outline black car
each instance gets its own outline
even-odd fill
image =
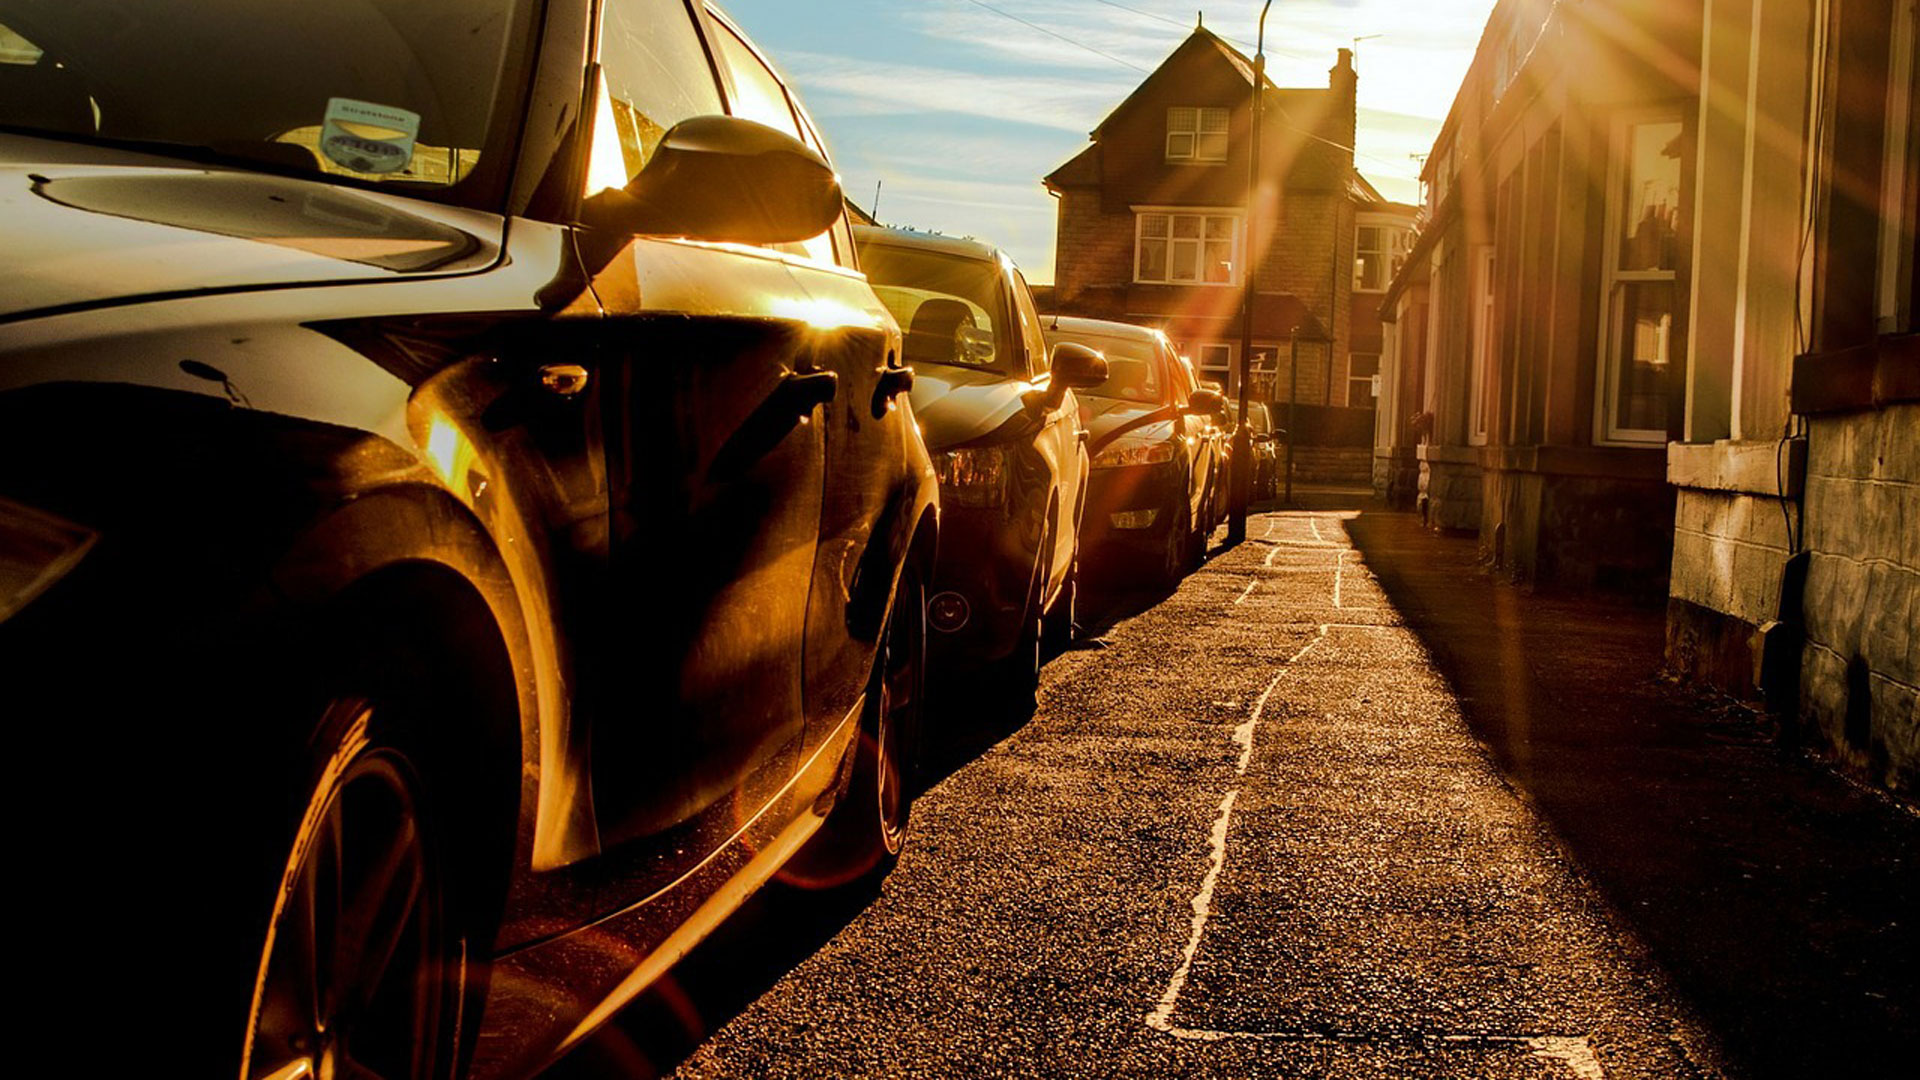
[[[1256,499],[1273,499],[1279,494],[1280,459],[1278,437],[1273,425],[1269,405],[1265,402],[1249,402],[1247,406],[1247,420],[1250,433],[1250,449],[1254,466],[1252,496]]]
[[[912,400],[941,480],[942,544],[928,601],[935,672],[949,674],[996,664],[1016,686],[1029,686],[1038,674],[1043,638],[1069,637],[1077,598],[1080,533],[1089,463],[1074,391],[1104,380],[1107,367],[1095,352],[1074,345],[1050,353],[1028,287],[1011,260],[989,244],[916,232],[861,226],[855,228],[865,272],[905,332],[904,355],[916,372]]]
[[[1081,392],[1082,417],[1089,431],[1092,466],[1082,554],[1103,563],[1144,562],[1158,585],[1171,586],[1201,560],[1221,502],[1216,496],[1222,469],[1214,423],[1226,406],[1218,393],[1195,386],[1190,370],[1161,331],[1123,323],[1079,317],[1050,316],[1044,321],[1049,342],[1073,342],[1101,351],[1110,371],[1105,382]]]
[[[899,329],[861,276],[838,185],[811,122],[752,45],[714,8],[678,0],[88,0],[0,0],[0,559],[0,638],[14,761],[50,785],[22,809],[19,973],[61,1017],[180,1074],[255,1077],[526,1075],[578,1042],[775,873],[822,884],[878,872],[898,849],[907,809],[903,762],[918,716],[938,485],[908,403]]]

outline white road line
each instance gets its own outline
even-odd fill
[[[1284,667],[1271,681],[1256,701],[1247,721],[1235,728],[1234,741],[1243,748],[1236,768],[1238,774],[1244,775],[1250,763],[1256,727],[1263,715],[1268,699],[1285,673]],[[1295,659],[1304,654],[1307,648],[1312,648],[1312,642],[1295,655]]]
[[[1145,1022],[1150,1028],[1182,1038],[1215,1039],[1237,1037],[1236,1033],[1191,1032],[1172,1026],[1171,1018],[1189,976],[1211,914],[1212,898],[1224,865],[1227,838],[1233,812],[1240,790],[1237,786],[1226,794],[1211,832],[1209,862],[1199,890],[1191,902],[1192,915],[1190,936],[1182,952],[1182,959],[1154,1010],[1145,1016]],[[1235,727],[1233,738],[1241,750],[1236,766],[1236,775],[1244,776],[1250,764],[1257,730],[1270,696],[1293,665],[1324,640],[1331,629],[1394,630],[1398,627],[1364,624],[1320,623],[1314,637],[1287,659],[1256,701],[1247,721]]]
[[[1557,1062],[1565,1066],[1577,1080],[1606,1080],[1606,1074],[1586,1036],[1470,1034],[1412,1032],[1396,1036],[1342,1031],[1245,1031],[1185,1028],[1169,1024],[1156,1028],[1182,1041],[1213,1042],[1232,1040],[1373,1045],[1384,1043],[1430,1042],[1487,1047],[1509,1046],[1527,1048],[1534,1057]]]
[[[1316,518],[1309,514],[1308,519],[1311,530],[1316,540],[1325,542],[1325,538],[1321,533],[1318,527]]]
[[[1259,583],[1259,579],[1255,578],[1250,581],[1246,587],[1233,602],[1236,606],[1242,603],[1255,591]]]
[[[1558,1061],[1566,1065],[1578,1080],[1606,1080],[1606,1074],[1586,1037],[1542,1036],[1527,1039],[1535,1056]]]
[[[1345,550],[1336,553],[1335,574],[1333,593],[1333,606],[1336,610],[1342,607],[1342,578]]]
[[[1182,961],[1172,977],[1156,1008],[1144,1018],[1148,1027],[1163,1031],[1171,1030],[1170,1019],[1192,967],[1210,912],[1212,897],[1224,864],[1227,834],[1232,813],[1239,791],[1235,789],[1227,794],[1221,803],[1220,812],[1212,828],[1209,865],[1200,890],[1191,903],[1192,912],[1191,933],[1182,955]]]

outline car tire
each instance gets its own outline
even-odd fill
[[[1191,572],[1197,569],[1204,563],[1208,539],[1218,522],[1216,515],[1217,503],[1215,493],[1210,490],[1203,505],[1203,513],[1185,540],[1183,572]]]
[[[483,965],[467,963],[466,942],[483,940],[461,915],[446,847],[429,803],[419,755],[406,736],[406,726],[390,704],[343,695],[325,708],[315,744],[323,749],[280,879],[259,961],[243,1045],[243,1079],[299,1075],[374,1075],[422,1080],[459,1074],[462,1024],[478,1018]]]
[[[1155,570],[1155,584],[1168,590],[1177,587],[1188,571],[1192,555],[1194,531],[1191,524],[1191,512],[1183,502],[1167,533],[1167,538],[1162,550],[1159,564]]]
[[[845,788],[821,828],[781,874],[784,881],[814,887],[878,882],[890,870],[904,847],[924,729],[927,626],[924,585],[918,570],[910,566],[903,571],[876,654]]]

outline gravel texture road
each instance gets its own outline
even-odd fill
[[[910,846],[877,894],[851,902],[775,896],[694,956],[652,1000],[574,1062],[575,1071],[642,1071],[659,1061],[685,1077],[1236,1076],[1680,1079],[1723,1075],[1720,1052],[1640,944],[1566,855],[1548,824],[1467,727],[1450,689],[1352,546],[1340,511],[1259,514],[1245,543],[1220,553],[1170,595],[1048,663],[1032,714],[1004,716],[984,707],[944,716],[945,773],[916,803]],[[664,1022],[684,1028],[686,1045],[661,1051],[635,1032]]]

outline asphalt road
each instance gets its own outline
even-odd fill
[[[574,1076],[636,1075],[673,1067],[683,1077],[1252,1076],[1680,1079],[1725,1075],[1722,1054],[1627,926],[1574,866],[1545,820],[1468,728],[1448,685],[1351,546],[1339,512],[1292,512],[1253,518],[1247,542],[1216,556],[1174,592],[1049,663],[1033,709],[949,709],[936,781],[915,806],[910,846],[877,895],[813,897],[784,889],[762,898],[562,1070]]]

